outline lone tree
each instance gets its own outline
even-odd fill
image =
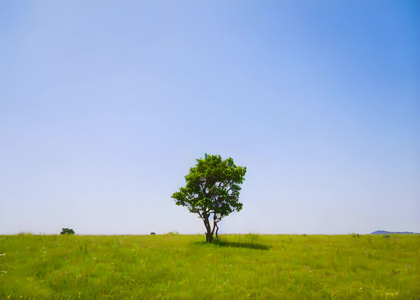
[[[76,232],[72,229],[66,228],[62,228],[62,230],[60,234],[63,235],[65,234],[70,235],[74,235],[75,233]]]
[[[191,213],[196,213],[203,220],[206,230],[206,242],[211,243],[216,229],[216,238],[219,229],[217,223],[234,211],[241,211],[243,204],[239,202],[239,195],[241,188],[239,185],[243,183],[246,171],[246,167],[236,166],[232,158],[224,160],[218,155],[209,155],[205,154],[205,159],[197,159],[197,166],[190,168],[190,174],[185,176],[186,182],[186,186],[180,188],[178,192],[175,192],[172,196],[178,206],[186,206]],[[211,225],[211,218],[213,218],[213,228]]]

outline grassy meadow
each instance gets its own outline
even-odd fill
[[[230,299],[234,298],[273,299],[297,298],[302,299],[420,299],[420,235],[333,235],[222,235],[220,241],[214,244],[204,244],[205,235],[182,235],[174,234],[143,236],[84,236],[19,234],[0,236],[0,299],[204,299]]]

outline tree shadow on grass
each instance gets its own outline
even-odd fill
[[[273,247],[262,244],[250,242],[233,242],[220,240],[215,239],[211,244],[216,246],[223,247],[227,247],[244,248],[251,249],[264,250],[268,250],[272,248]],[[197,244],[208,244],[205,242],[197,242]]]

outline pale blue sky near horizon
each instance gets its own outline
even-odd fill
[[[0,1],[0,234],[13,234],[21,232],[56,234],[64,227],[73,228],[77,234],[144,234],[177,231],[182,234],[205,233],[202,221],[185,208],[176,206],[171,195],[185,184],[184,176],[204,153],[218,154],[248,168],[240,199],[244,204],[243,210],[225,218],[220,224],[220,233],[315,234],[369,233],[378,229],[420,232],[420,5],[418,1],[285,1]]]

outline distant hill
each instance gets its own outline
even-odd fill
[[[419,233],[409,232],[393,232],[381,230],[376,230],[378,231],[375,231],[369,234],[379,234],[377,235],[382,234],[417,234]]]

